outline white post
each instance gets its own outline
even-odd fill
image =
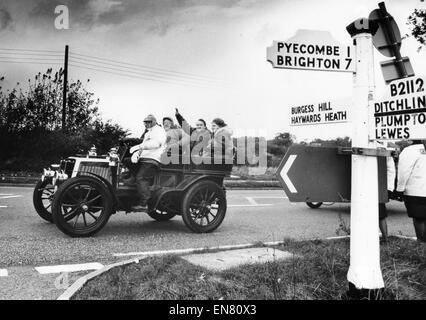
[[[379,201],[378,188],[378,166],[377,157],[353,154],[352,159],[351,212],[350,223],[351,227],[350,248],[350,265],[347,276],[348,282],[358,290],[365,289],[380,289],[384,287],[380,264],[380,249],[378,229],[378,205]],[[374,143],[369,141],[369,121],[368,110],[373,101],[375,90],[372,35],[376,32],[378,26],[371,26],[371,22],[366,19],[360,19],[351,24],[347,29],[356,45],[356,73],[354,77],[354,105],[353,114],[352,147],[369,148],[375,148]]]

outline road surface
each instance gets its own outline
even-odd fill
[[[305,203],[290,203],[282,190],[227,190],[228,208],[224,222],[215,232],[208,234],[195,234],[188,230],[179,215],[167,222],[155,222],[145,213],[131,213],[127,215],[121,212],[111,217],[105,228],[92,238],[77,239],[68,237],[57,229],[55,225],[46,222],[37,216],[32,204],[32,187],[0,187],[0,299],[56,299],[63,291],[60,279],[60,267],[44,270],[38,267],[49,266],[78,265],[76,269],[95,268],[99,265],[103,265],[134,257],[129,253],[159,250],[194,248],[274,241],[280,241],[286,238],[302,239],[323,238],[335,236],[341,219],[349,224],[350,204],[339,204],[325,205],[316,210],[308,208]],[[406,215],[403,203],[391,202],[388,206],[388,219],[389,233],[414,236],[412,222]],[[67,272],[70,285],[76,278],[89,271]]]

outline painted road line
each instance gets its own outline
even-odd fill
[[[83,264],[63,265],[49,266],[35,267],[36,271],[37,271],[41,274],[61,273],[64,272],[73,272],[91,270],[98,270],[104,267],[103,266],[103,265],[99,263],[85,263],[87,264]]]
[[[251,205],[255,205],[255,206],[259,204],[251,197],[246,197],[246,198]]]
[[[0,208],[7,208],[7,206],[0,206]]]
[[[227,205],[227,207],[260,207],[269,206],[273,206],[273,204],[255,204],[257,205],[252,204],[242,205],[244,204],[240,205]]]
[[[250,198],[257,199],[288,199],[288,197],[286,196],[253,196]]]
[[[14,198],[18,198],[23,196],[21,195],[12,195],[8,196],[0,196],[0,200],[5,199]]]
[[[5,269],[0,269],[0,277],[7,277],[8,275],[8,271]]]

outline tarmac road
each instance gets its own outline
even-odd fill
[[[68,237],[57,229],[55,225],[46,222],[37,215],[32,204],[32,188],[2,186],[0,190],[0,299],[55,299],[63,290],[54,287],[59,273],[40,274],[34,267],[76,264],[95,263],[106,264],[134,257],[126,254],[134,252],[207,247],[283,240],[285,238],[306,239],[331,237],[336,235],[336,230],[339,226],[339,214],[348,225],[350,204],[341,204],[325,205],[316,210],[308,208],[305,203],[290,203],[282,190],[227,190],[228,206],[227,214],[223,223],[215,232],[208,234],[195,234],[187,229],[179,215],[167,222],[155,222],[145,213],[132,213],[127,215],[121,212],[111,217],[106,227],[93,237],[77,239]],[[388,206],[388,219],[389,233],[415,236],[411,220],[406,216],[404,204],[392,201]],[[70,282],[88,271],[68,273]]]

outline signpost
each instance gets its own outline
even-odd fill
[[[298,30],[295,36],[285,41],[274,41],[272,45],[267,48],[267,60],[272,64],[274,68],[298,69],[313,70],[350,72],[355,72],[354,52],[352,46],[343,46],[333,39],[330,33],[325,31],[303,30]]]
[[[351,173],[351,228],[350,265],[347,277],[349,284],[349,296],[363,298],[378,298],[371,295],[385,287],[380,267],[380,252],[378,228],[378,221],[379,185],[379,174],[378,163],[386,160],[386,155],[377,148],[374,141],[379,136],[384,139],[425,138],[426,107],[423,78],[407,78],[414,75],[408,58],[400,55],[401,38],[398,27],[383,2],[370,15],[370,19],[364,18],[356,20],[346,27],[355,46],[342,46],[335,41],[328,32],[299,30],[294,37],[286,41],[274,41],[272,46],[267,48],[267,60],[276,68],[352,72],[354,76],[354,92],[351,119],[352,124]],[[336,158],[317,150],[309,155],[309,161],[303,151],[288,151],[278,171],[280,180],[291,201],[306,201],[313,202],[324,201],[327,194],[321,194],[327,190],[334,196],[341,190],[348,191],[336,178],[323,178],[321,174],[335,170],[336,174],[341,174],[349,180],[344,174],[349,166]],[[387,83],[397,79],[406,79],[390,85],[390,97],[382,101],[375,101],[374,59],[373,45],[386,56],[395,56],[394,60],[382,63],[383,75]],[[322,107],[335,109],[335,105],[326,103],[292,107],[292,125],[320,124],[325,122]],[[332,119],[346,119],[340,114]],[[320,185],[313,177],[322,179]],[[329,170],[328,160],[333,167]],[[370,113],[374,109],[374,118]]]
[[[412,77],[392,82],[388,87],[389,91],[387,95],[383,98],[374,102],[374,106],[370,110],[370,117],[374,119],[374,126],[371,125],[369,135],[371,140],[389,140],[412,139],[422,139],[426,138],[426,96],[425,92],[426,82],[426,77]]]
[[[327,100],[317,103],[309,103],[293,106],[290,109],[290,125],[293,126],[314,125],[323,124],[344,123],[349,121],[349,113],[351,109],[352,103],[351,99],[347,99],[343,100],[332,100],[334,101]]]

